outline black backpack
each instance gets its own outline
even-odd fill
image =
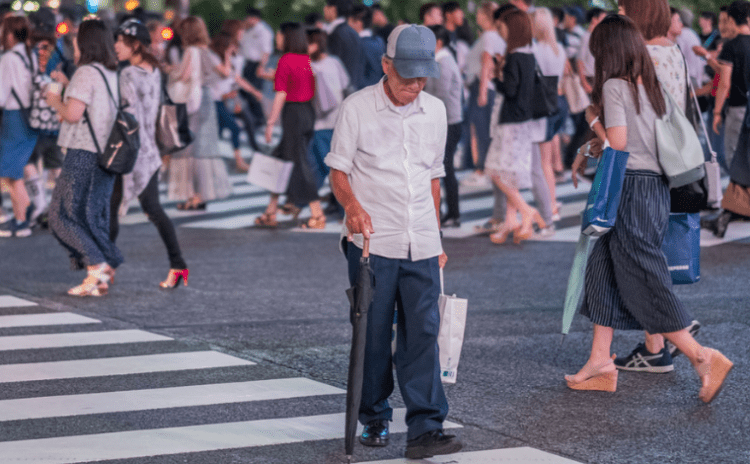
[[[85,119],[97,150],[99,166],[104,170],[112,174],[128,174],[133,170],[140,147],[139,130],[139,125],[134,115],[123,110],[127,107],[121,101],[119,82],[119,71],[117,77],[118,100],[115,99],[104,74],[98,67],[91,66],[98,71],[104,81],[107,90],[117,109],[115,121],[103,151],[99,145],[90,120],[87,109],[83,112]]]

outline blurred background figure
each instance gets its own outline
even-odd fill
[[[381,62],[386,50],[384,40],[373,33],[371,29],[372,21],[372,10],[366,6],[358,5],[353,8],[351,16],[348,19],[348,24],[360,35],[363,54],[362,58],[364,62],[363,69],[363,74],[360,79],[361,85],[364,87],[377,84],[384,75]]]
[[[240,51],[245,60],[244,67],[242,73],[243,78],[256,89],[262,89],[264,83],[258,72],[263,70],[267,64],[270,56],[273,52],[274,40],[274,33],[270,26],[262,19],[262,13],[256,8],[248,7],[246,13],[245,30],[240,43]],[[257,126],[264,126],[266,119],[263,109],[262,101],[250,93],[242,90],[241,94],[246,100],[251,113]]]
[[[442,8],[440,4],[432,2],[423,4],[420,8],[419,13],[420,22],[424,25],[428,27],[436,25],[443,25],[444,20]]]

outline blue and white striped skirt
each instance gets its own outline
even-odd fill
[[[581,312],[595,324],[620,330],[644,330],[655,334],[679,331],[690,325],[692,319],[673,291],[671,278],[662,246],[668,228],[670,207],[669,189],[662,175],[648,171],[627,171],[623,186],[621,200],[614,228],[598,240],[593,247],[586,273],[584,295]]]

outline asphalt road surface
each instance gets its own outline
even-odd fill
[[[64,293],[84,277],[69,270],[65,253],[48,232],[38,232],[30,238],[0,241],[0,462],[69,463],[75,462],[162,463],[240,463],[329,464],[343,462],[343,420],[349,340],[346,264],[338,249],[335,221],[322,233],[305,233],[286,228],[272,232],[247,227],[266,199],[235,176],[235,203],[213,204],[205,215],[172,213],[191,273],[189,287],[166,292],[157,287],[169,268],[157,231],[132,208],[118,242],[126,258],[108,297],[77,299]],[[667,374],[621,373],[616,394],[569,391],[562,376],[583,366],[591,343],[591,324],[579,315],[562,348],[559,331],[565,288],[575,246],[576,222],[565,218],[555,237],[519,245],[493,246],[485,237],[471,236],[471,221],[480,222],[486,214],[486,194],[463,192],[468,225],[443,241],[450,260],[445,272],[447,292],[469,299],[469,313],[457,384],[445,387],[450,404],[449,425],[466,445],[460,455],[423,461],[437,463],[750,463],[749,303],[750,235],[746,224],[732,225],[726,241],[704,241],[701,283],[676,289],[693,316],[704,324],[698,340],[723,352],[736,364],[722,392],[710,406],[698,401],[699,379],[684,356],[675,359],[675,371]],[[405,443],[402,403],[397,390],[392,399],[397,412],[390,446],[380,449],[355,448],[356,462],[402,463]],[[617,332],[612,349],[625,357],[643,336],[635,332]],[[564,207],[572,217],[582,198],[571,190]]]

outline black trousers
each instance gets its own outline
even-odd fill
[[[240,92],[247,102],[249,110],[253,116],[256,123],[260,126],[264,125],[266,120],[262,105],[254,96],[242,90]],[[243,70],[243,78],[246,80],[257,89],[262,91],[263,85],[264,84],[263,79],[258,77],[256,73],[260,63],[252,61],[247,61]]]
[[[445,178],[443,179],[446,192],[446,198],[447,214],[443,217],[457,219],[460,217],[458,184],[455,172],[454,158],[458,144],[462,135],[463,122],[448,126],[444,162],[446,174]]]
[[[138,197],[141,207],[148,218],[156,227],[167,249],[171,269],[187,269],[188,267],[182,256],[173,223],[163,210],[159,200],[158,179],[159,172],[157,171],[150,180],[147,186]],[[110,239],[114,243],[119,233],[119,217],[118,213],[123,197],[123,189],[122,176],[118,175],[116,178],[113,193],[111,198],[110,219]]]
[[[233,113],[233,116],[237,119],[242,120],[249,140],[250,147],[255,151],[262,151],[257,142],[255,137],[256,129],[256,119],[249,107],[249,103],[244,102],[240,104],[242,109],[240,113]]]

